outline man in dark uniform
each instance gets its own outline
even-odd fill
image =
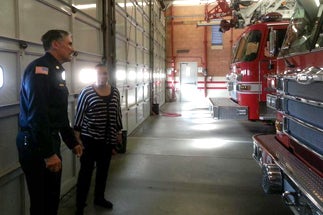
[[[62,166],[60,150],[60,136],[70,149],[78,156],[82,156],[82,145],[77,142],[69,122],[67,110],[68,104],[68,91],[63,75],[64,69],[61,64],[70,61],[75,51],[72,46],[72,37],[68,32],[61,30],[50,30],[41,37],[46,54],[30,63],[24,72],[20,94],[20,113],[19,120],[20,130],[17,136],[17,146],[19,154],[19,161],[25,174],[28,189],[30,198],[30,215],[56,215],[58,211],[60,192]]]

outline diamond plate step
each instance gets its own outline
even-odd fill
[[[254,135],[253,137],[253,141],[274,158],[275,162],[282,170],[298,187],[313,203],[319,210],[323,211],[323,179],[319,175],[314,172],[307,166],[291,153],[284,147],[275,139],[275,135]]]

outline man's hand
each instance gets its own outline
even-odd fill
[[[122,134],[120,131],[117,135],[117,144],[122,144]]]
[[[83,153],[83,148],[84,148],[82,144],[80,144],[76,145],[73,149],[73,153],[78,157],[81,157]]]
[[[62,163],[60,158],[55,154],[50,157],[44,159],[46,165],[46,169],[47,168],[52,172],[59,172],[62,168]]]

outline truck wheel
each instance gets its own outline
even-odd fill
[[[282,175],[280,169],[277,165],[273,164],[264,164],[262,167],[262,187],[265,193],[270,194],[277,193],[281,193],[282,191],[283,186],[282,183]]]

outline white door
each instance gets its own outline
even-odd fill
[[[183,63],[180,63],[180,101],[183,102],[188,102],[196,100],[197,94],[198,96],[197,83],[197,62],[187,62]]]

